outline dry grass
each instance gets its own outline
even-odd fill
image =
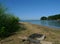
[[[60,44],[59,41],[60,43],[60,30],[58,30],[56,29],[43,26],[33,24],[29,23],[23,23],[22,22],[23,26],[27,29],[20,32],[19,30],[17,33],[17,34],[11,36],[1,41],[0,40],[0,44],[2,41],[2,44],[24,44],[20,41],[22,40],[17,37],[21,36],[22,37],[27,36],[27,37],[33,33],[36,33],[45,34],[47,38],[46,39],[45,41],[49,41],[54,43],[52,44]]]

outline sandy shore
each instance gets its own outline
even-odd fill
[[[2,44],[21,44],[22,42],[21,43],[19,37],[18,39],[19,36],[23,37],[26,36],[27,37],[32,34],[35,33],[45,34],[47,36],[46,40],[43,41],[46,41],[51,42],[55,44],[60,44],[59,41],[60,43],[60,30],[56,28],[57,29],[53,28],[50,28],[45,26],[37,25],[25,22],[20,22],[19,24],[23,25],[21,26],[23,27],[27,30],[20,31],[19,30],[16,34],[9,37],[1,41],[0,40],[0,44],[2,41]],[[5,42],[4,43],[4,41],[5,41]]]

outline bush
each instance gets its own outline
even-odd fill
[[[17,23],[19,22],[19,18],[7,13],[4,9],[4,8],[0,6],[0,37],[3,38],[1,37],[6,37],[10,35],[10,34],[15,32],[19,30],[20,25]],[[2,10],[3,10],[3,11],[2,12]],[[5,12],[4,13],[4,11],[5,11]]]
[[[44,16],[39,19],[41,20],[47,20],[47,17]]]

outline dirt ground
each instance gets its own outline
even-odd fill
[[[59,29],[51,28],[44,26],[37,25],[25,22],[23,22],[25,23],[21,22],[23,28],[24,26],[26,29],[26,30],[15,32],[17,33],[13,35],[0,41],[0,44],[25,44],[21,41],[23,40],[18,37],[23,37],[21,38],[26,37],[27,37],[32,34],[34,33],[38,33],[46,35],[46,38],[43,42],[42,40],[42,44],[60,44],[60,30]]]

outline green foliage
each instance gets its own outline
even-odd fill
[[[15,32],[19,30],[20,26],[18,23],[19,22],[19,18],[12,15],[13,14],[8,14],[5,10],[7,9],[5,8],[4,7],[0,5],[0,37],[6,37],[10,35],[10,34]]]
[[[55,14],[57,15],[54,15],[46,17],[45,16],[41,17],[41,20],[60,20],[60,14]]]
[[[43,16],[42,18],[41,16],[41,20],[47,20],[47,17]]]
[[[1,3],[0,5],[0,15],[5,13],[6,11],[7,13],[7,8],[5,8]]]
[[[48,20],[56,20],[60,19],[60,14],[55,14],[57,15],[49,16],[48,15]]]

